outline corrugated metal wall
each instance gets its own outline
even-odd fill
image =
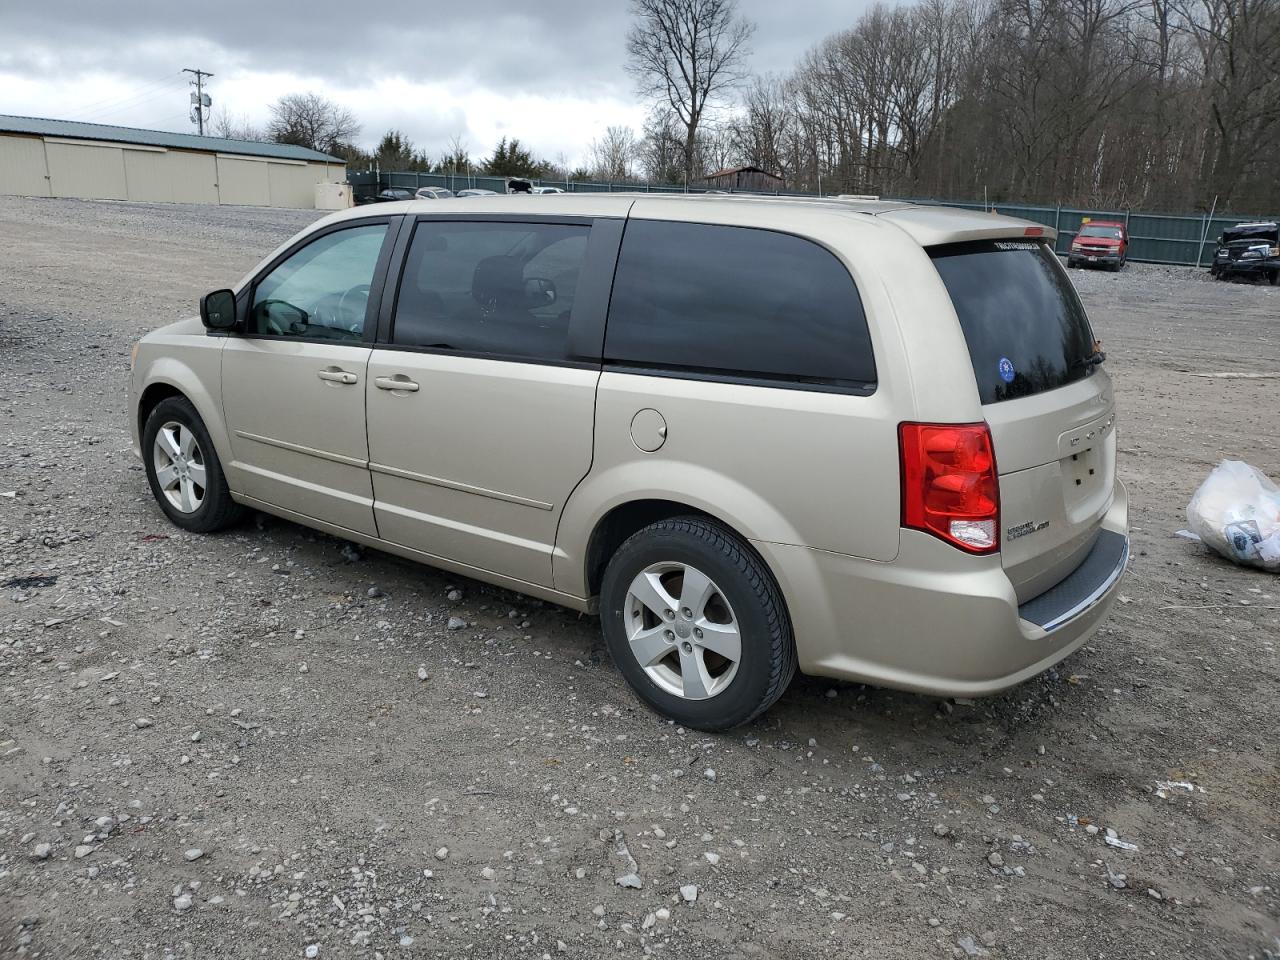
[[[128,198],[122,146],[88,142],[45,138],[46,155],[52,196],[59,197],[124,200]]]
[[[33,136],[0,134],[0,194],[162,202],[229,204],[315,208],[315,183],[344,181],[346,172],[340,164],[249,157],[149,146]]]
[[[270,204],[269,173],[265,162],[217,154],[218,185],[221,202],[228,204],[266,206]]]
[[[165,151],[158,149],[125,148],[123,157],[126,181],[126,193],[129,199],[143,201],[174,202],[173,179]]]
[[[5,135],[0,134],[0,194],[9,194],[29,196],[50,196],[50,188],[45,157],[45,146],[42,138]]]
[[[170,149],[167,155],[173,202],[216,204],[220,202],[216,158],[213,154]]]
[[[1129,257],[1136,261],[1188,265],[1208,266],[1212,260],[1216,240],[1225,227],[1247,220],[1275,220],[1276,213],[1260,216],[1219,215],[1211,219],[1204,215],[1175,215],[1031,205],[996,204],[989,208],[999,213],[1040,223],[1058,230],[1057,252],[1066,253],[1084,217],[1128,221],[1131,240]],[[407,172],[352,171],[347,175],[358,197],[366,198],[387,187],[443,186],[455,191],[471,187],[505,192],[505,178]],[[674,186],[656,186],[627,182],[535,181],[571,192],[635,191],[654,192],[704,192],[704,188],[685,189]],[[886,197],[886,198],[980,210],[989,209],[980,202],[943,201],[918,197]],[[760,191],[772,195],[811,196],[794,191]]]

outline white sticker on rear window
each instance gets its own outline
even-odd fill
[[[999,249],[1004,250],[1029,250],[1034,251],[1038,249],[1038,244],[1031,242],[1007,241],[997,241],[993,244]]]

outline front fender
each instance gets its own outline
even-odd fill
[[[203,421],[232,489],[237,488],[231,477],[231,447],[223,416],[221,397],[221,351],[226,339],[209,337],[210,347],[193,348],[187,355],[171,353],[157,354],[146,359],[134,381],[134,402],[131,410],[136,430],[140,435],[142,425],[139,407],[149,388],[162,384],[175,389],[190,401]]]

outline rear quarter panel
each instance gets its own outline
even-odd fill
[[[900,507],[897,425],[901,420],[928,419],[959,421],[982,419],[966,348],[943,284],[921,247],[899,228],[858,213],[830,209],[796,212],[793,207],[751,204],[698,207],[685,201],[641,198],[632,209],[631,217],[772,229],[807,238],[829,249],[851,272],[863,303],[876,360],[878,384],[870,396],[644,375],[606,369],[598,389],[593,467],[567,503],[557,538],[554,584],[564,592],[586,595],[585,561],[591,533],[611,508],[633,500],[660,499],[686,503],[719,518],[747,538],[763,542],[800,545],[882,562],[898,556]],[[631,418],[645,407],[658,410],[669,425],[667,443],[656,453],[641,452],[630,436]]]

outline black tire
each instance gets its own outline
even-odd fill
[[[607,566],[601,589],[600,610],[604,639],[617,666],[637,694],[657,712],[685,726],[706,731],[722,731],[748,722],[765,712],[782,695],[797,670],[796,652],[789,618],[779,588],[764,563],[738,536],[718,523],[699,517],[679,517],[653,523],[634,534],[618,548]],[[731,606],[741,635],[741,653],[737,670],[724,690],[706,699],[691,700],[666,691],[651,679],[630,649],[624,621],[627,595],[634,577],[651,565],[671,562],[691,565],[708,576]]]
[[[240,521],[245,513],[245,508],[233,500],[212,441],[200,417],[191,403],[184,397],[169,397],[160,402],[148,415],[142,431],[141,448],[149,486],[160,508],[174,525],[191,532],[206,533],[222,530]],[[157,475],[154,448],[156,437],[164,425],[170,422],[180,424],[194,435],[205,474],[202,500],[195,511],[184,512],[171,504],[162,490]]]
[[[1270,283],[1272,286],[1276,286],[1280,285],[1280,270],[1273,270],[1270,275]]]

